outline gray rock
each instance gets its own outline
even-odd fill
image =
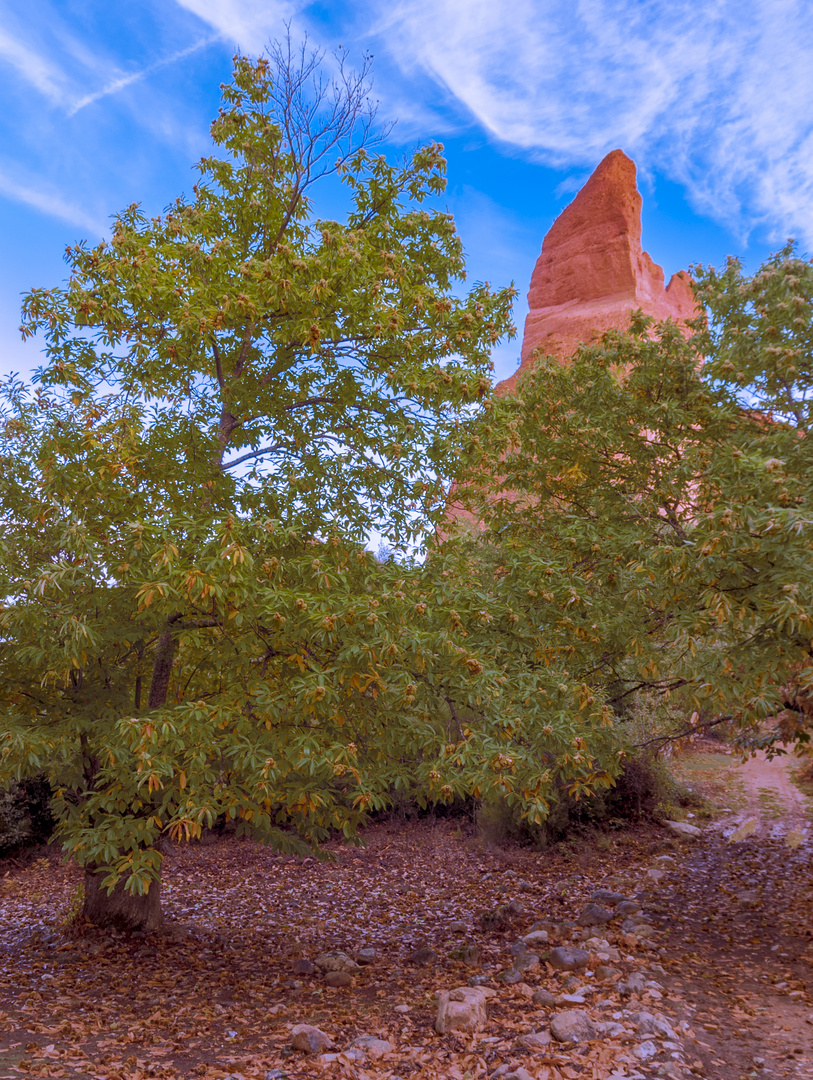
[[[616,1021],[609,1021],[605,1022],[596,1022],[595,1026],[599,1033],[609,1038],[614,1038],[624,1034],[626,1030],[622,1024]]]
[[[650,1041],[644,1041],[637,1046],[633,1051],[636,1057],[642,1061],[650,1061],[657,1053],[657,1047]]]
[[[526,953],[530,950],[528,944],[522,939],[511,944],[508,949],[509,954],[515,957]]]
[[[526,914],[526,908],[521,902],[514,899],[507,905],[508,913],[513,916],[522,916]]]
[[[589,953],[582,949],[572,946],[561,946],[551,950],[546,958],[548,963],[557,970],[570,971],[585,970],[589,962]]]
[[[526,972],[537,969],[541,966],[539,957],[535,954],[530,952],[524,952],[515,957],[514,963],[514,967],[517,971]]]
[[[670,820],[665,820],[661,823],[668,828],[675,835],[682,839],[697,839],[702,836],[702,830],[697,827],[685,822],[674,821]]]
[[[499,981],[508,985],[515,985],[523,981],[523,976],[522,972],[513,967],[500,972],[496,977]]]
[[[622,997],[628,997],[634,994],[642,995],[646,987],[646,979],[641,973],[633,973],[624,980],[618,983],[617,988]]]
[[[290,1041],[293,1048],[311,1054],[320,1054],[331,1048],[333,1044],[331,1037],[321,1030],[309,1024],[300,1024],[293,1027],[291,1031]]]
[[[547,945],[549,940],[549,933],[545,930],[534,930],[525,935],[522,940],[527,948],[538,948]]]
[[[325,975],[325,982],[327,986],[334,988],[343,988],[352,985],[353,981],[353,977],[350,972],[341,970],[328,971]]]
[[[533,892],[534,886],[531,882],[524,879],[522,879],[517,882],[517,887],[520,892]]]
[[[268,1071],[265,1075],[264,1080],[289,1080],[288,1074],[284,1070],[276,1069]]]
[[[451,951],[450,955],[451,959],[457,960],[461,961],[468,966],[473,966],[480,962],[480,950],[478,946],[474,945],[463,945]]]
[[[362,1049],[366,1055],[372,1060],[378,1060],[386,1054],[393,1052],[394,1046],[389,1041],[380,1039],[373,1036],[361,1036],[353,1040],[352,1046]]]
[[[670,1024],[666,1018],[660,1014],[653,1014],[646,1011],[642,1011],[635,1016],[637,1023],[636,1031],[638,1035],[654,1035],[662,1038],[675,1039],[676,1035]],[[634,1014],[630,1014],[632,1020]]]
[[[452,933],[465,933],[468,927],[467,923],[461,920],[457,920],[450,923],[448,930]]]
[[[545,989],[538,989],[533,993],[531,1001],[535,1004],[544,1007],[552,1007],[555,1005],[556,1001],[555,995]]]
[[[575,1043],[595,1038],[597,1034],[595,1026],[587,1013],[583,1010],[574,1009],[555,1014],[551,1020],[551,1034],[557,1041],[565,1043]]]
[[[364,965],[365,966],[373,964],[377,958],[377,954],[375,949],[371,947],[366,947],[357,951],[356,956],[356,962],[360,965]]]
[[[292,961],[291,966],[292,972],[297,975],[312,975],[316,974],[318,969],[312,962],[304,958],[297,958]]]
[[[610,966],[600,965],[595,968],[595,976],[597,980],[601,982],[614,980],[621,975],[620,971]]]
[[[606,926],[612,919],[614,914],[596,904],[591,903],[585,906],[578,919],[578,924],[585,927],[598,926]]]
[[[513,1069],[506,1073],[502,1074],[502,1080],[534,1080],[533,1076],[523,1067],[521,1065],[515,1069]]]
[[[551,1042],[551,1035],[547,1032],[534,1032],[520,1036],[517,1041],[519,1045],[532,1052],[542,1053],[546,1052]]]
[[[359,965],[350,957],[345,953],[339,950],[330,950],[321,954],[316,958],[315,963],[316,967],[324,973],[332,971],[345,971],[353,974],[358,971]]]
[[[642,909],[639,902],[630,900],[626,900],[619,903],[615,908],[615,914],[622,917],[640,914]]]
[[[474,987],[483,986],[487,985],[491,981],[491,977],[486,974],[477,974],[469,977],[467,985]]]
[[[609,903],[616,904],[629,900],[624,894],[604,889],[599,889],[592,893],[591,898],[594,901],[607,904]]]
[[[426,947],[415,950],[408,958],[408,962],[417,966],[433,966],[437,964],[440,958],[437,952],[433,949]]]

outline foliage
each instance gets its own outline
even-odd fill
[[[370,154],[371,130],[363,77],[318,81],[318,57],[293,56],[289,45],[254,63],[240,57],[211,133],[219,155],[203,159],[192,201],[177,200],[162,217],[147,219],[135,205],[115,219],[111,243],[67,249],[70,279],[66,289],[36,290],[24,300],[24,333],[45,332],[45,363],[34,391],[13,378],[4,387],[0,560],[1,773],[18,777],[45,770],[53,784],[62,843],[82,864],[142,895],[160,874],[162,837],[187,840],[224,813],[267,841],[290,848],[339,828],[349,835],[394,785],[411,784],[426,797],[446,797],[435,762],[446,754],[449,701],[481,712],[480,742],[458,761],[452,786],[472,785],[494,755],[503,723],[518,724],[517,707],[486,661],[477,659],[413,591],[415,578],[394,562],[381,565],[359,543],[374,527],[398,545],[418,539],[440,515],[443,487],[456,475],[458,427],[489,391],[489,346],[510,329],[510,293],[478,285],[461,300],[450,289],[463,274],[462,249],[449,214],[426,207],[445,184],[439,146],[429,146],[398,167]],[[334,166],[351,202],[345,223],[316,218],[310,196]]]
[[[562,667],[622,717],[628,700],[645,689],[667,696],[680,689],[691,708],[734,714],[742,728],[751,731],[768,716],[780,714],[780,728],[764,738],[807,737],[802,708],[782,714],[788,680],[804,695],[813,680],[811,653],[813,510],[810,373],[812,268],[787,248],[750,279],[733,260],[723,273],[698,270],[696,292],[707,313],[688,337],[672,322],[656,326],[638,312],[627,335],[610,331],[596,347],[582,347],[568,364],[542,357],[514,396],[498,399],[488,418],[471,427],[467,458],[472,476],[489,477],[488,461],[501,461],[493,480],[461,492],[484,531],[469,541],[471,561],[484,581],[495,580],[493,596],[514,606],[513,644],[531,664]]]
[[[51,792],[50,785],[41,774],[18,780],[11,780],[0,792],[0,854],[6,854],[21,847],[42,843],[50,837],[54,826],[54,820],[50,808]]]

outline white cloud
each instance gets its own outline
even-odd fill
[[[270,40],[280,38],[286,23],[304,6],[302,0],[175,0],[178,4],[218,31],[221,36],[233,42],[245,51],[255,53],[262,51]]]
[[[43,213],[86,231],[94,239],[101,237],[108,230],[109,224],[106,220],[95,216],[84,208],[68,200],[55,188],[41,183],[35,184],[25,180],[17,179],[0,169],[0,194],[38,210]]]
[[[99,100],[119,92],[128,86],[143,79],[158,70],[176,62],[220,40],[220,36],[216,35],[203,39],[188,47],[177,51],[170,55],[138,71],[112,79],[101,89],[85,96],[75,102],[68,112],[68,116],[73,116],[82,109]]]
[[[53,102],[58,103],[62,102],[65,96],[65,80],[61,71],[43,56],[0,27],[0,59],[14,67],[24,80]]]
[[[396,0],[386,19],[384,41],[397,42],[392,51],[405,71],[424,69],[498,138],[523,148],[551,166],[593,165],[608,150],[621,145],[645,168],[660,168],[685,185],[697,209],[744,233],[759,223],[781,237],[788,231],[813,242],[813,10],[807,0],[710,0],[703,4],[689,0],[571,0],[432,0],[431,12],[427,0]]]

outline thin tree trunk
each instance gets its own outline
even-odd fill
[[[176,646],[176,641],[173,636],[171,627],[167,625],[158,638],[148,699],[148,706],[150,710],[162,707],[166,702]]]
[[[127,931],[143,930],[156,930],[164,924],[160,900],[161,883],[158,879],[151,882],[147,893],[143,895],[132,894],[126,891],[123,880],[119,881],[110,895],[101,884],[107,868],[103,867],[89,867],[85,870],[83,916],[95,925]]]

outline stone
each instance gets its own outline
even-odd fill
[[[568,1043],[575,1043],[589,1040],[595,1038],[597,1034],[595,1026],[586,1011],[578,1009],[571,1009],[556,1014],[552,1017],[550,1027],[552,1036],[559,1042]]]
[[[532,366],[534,350],[565,359],[573,354],[581,341],[589,342],[610,328],[627,330],[631,311],[639,307],[660,321],[670,317],[680,323],[696,316],[696,306],[687,273],[674,274],[665,289],[663,271],[641,247],[641,196],[637,190],[635,164],[619,149],[607,154],[572,202],[563,210],[546,235],[531,280],[519,371],[500,385],[498,392],[512,391],[520,374]]]
[[[380,1039],[374,1036],[361,1036],[353,1040],[352,1046],[359,1048],[372,1060],[377,1060],[389,1053],[393,1052],[394,1046],[389,1041]]]
[[[489,930],[500,929],[506,926],[511,920],[512,914],[508,909],[508,905],[501,905],[494,909],[482,912],[479,916],[478,920],[483,930]]]
[[[403,1004],[399,1004],[394,1007],[394,1012],[404,1015],[408,1014],[410,1011],[410,1006]]]
[[[470,945],[463,945],[453,950],[450,955],[451,959],[460,961],[469,966],[473,966],[479,963],[480,957],[480,950],[478,946],[469,944]]]
[[[540,958],[535,954],[528,951],[517,956],[514,961],[514,969],[521,972],[526,972],[538,969],[541,965]]]
[[[627,902],[628,898],[624,894],[604,889],[599,889],[591,894],[591,900],[596,902],[617,904],[623,902]]]
[[[437,952],[433,949],[426,947],[415,950],[408,958],[408,962],[417,966],[431,966],[436,965],[440,958]]]
[[[620,977],[620,971],[610,966],[604,965],[598,965],[595,970],[595,978],[600,982],[612,981]]]
[[[657,1053],[657,1048],[653,1042],[646,1040],[639,1044],[633,1051],[636,1057],[642,1061],[650,1061]]]
[[[290,1038],[291,1046],[296,1050],[311,1054],[320,1054],[330,1049],[334,1042],[325,1032],[318,1028],[307,1024],[294,1025],[291,1031]]]
[[[511,944],[508,949],[509,954],[515,957],[529,952],[528,944],[522,939]]]
[[[294,974],[301,975],[315,975],[318,969],[312,962],[304,958],[297,958],[292,961],[291,965],[291,969]]]
[[[547,1032],[532,1032],[519,1037],[517,1041],[519,1045],[532,1052],[541,1053],[545,1053],[550,1045],[551,1041],[551,1035]]]
[[[502,1080],[534,1080],[533,1076],[523,1067],[521,1066],[502,1074]]]
[[[359,969],[359,965],[350,957],[345,953],[339,950],[331,950],[321,954],[316,958],[315,963],[316,967],[324,973],[335,971],[344,971],[354,975]]]
[[[375,949],[371,947],[365,947],[358,950],[356,954],[356,960],[357,964],[366,966],[374,963],[378,957]]]
[[[536,948],[547,945],[549,941],[549,933],[545,930],[534,930],[525,935],[522,939],[523,943],[529,948]]]
[[[468,924],[461,920],[456,920],[449,924],[449,931],[452,933],[464,933],[468,930]]]
[[[576,971],[586,969],[589,962],[589,953],[582,949],[572,946],[561,946],[551,950],[546,958],[548,963],[557,970],[570,971]]]
[[[352,985],[353,981],[353,977],[351,973],[343,970],[328,971],[325,976],[325,984],[330,987],[335,988],[342,988]]]
[[[591,903],[585,906],[578,919],[578,924],[583,927],[604,926],[608,924],[613,918],[613,914],[609,911],[596,904]]]
[[[676,1035],[668,1020],[660,1014],[654,1014],[647,1011],[642,1011],[636,1014],[630,1013],[630,1019],[635,1021],[637,1034],[642,1036],[653,1035],[663,1038],[674,1039]]]
[[[641,905],[636,901],[625,900],[617,904],[615,908],[615,914],[622,917],[630,916],[639,914],[642,910]]]
[[[702,836],[702,829],[685,822],[665,820],[661,823],[677,836],[682,839],[696,839]]]
[[[437,1016],[435,1022],[435,1029],[438,1034],[445,1034],[451,1031],[477,1032],[483,1029],[487,1022],[487,996],[480,987],[471,987],[465,986],[442,992],[439,996]]]
[[[523,973],[515,968],[517,967],[511,967],[513,968],[503,970],[497,977],[499,981],[507,985],[515,985],[523,981]]]
[[[550,1008],[555,1005],[556,1001],[555,995],[545,989],[538,989],[533,993],[531,1001],[535,1004],[543,1007]]]

